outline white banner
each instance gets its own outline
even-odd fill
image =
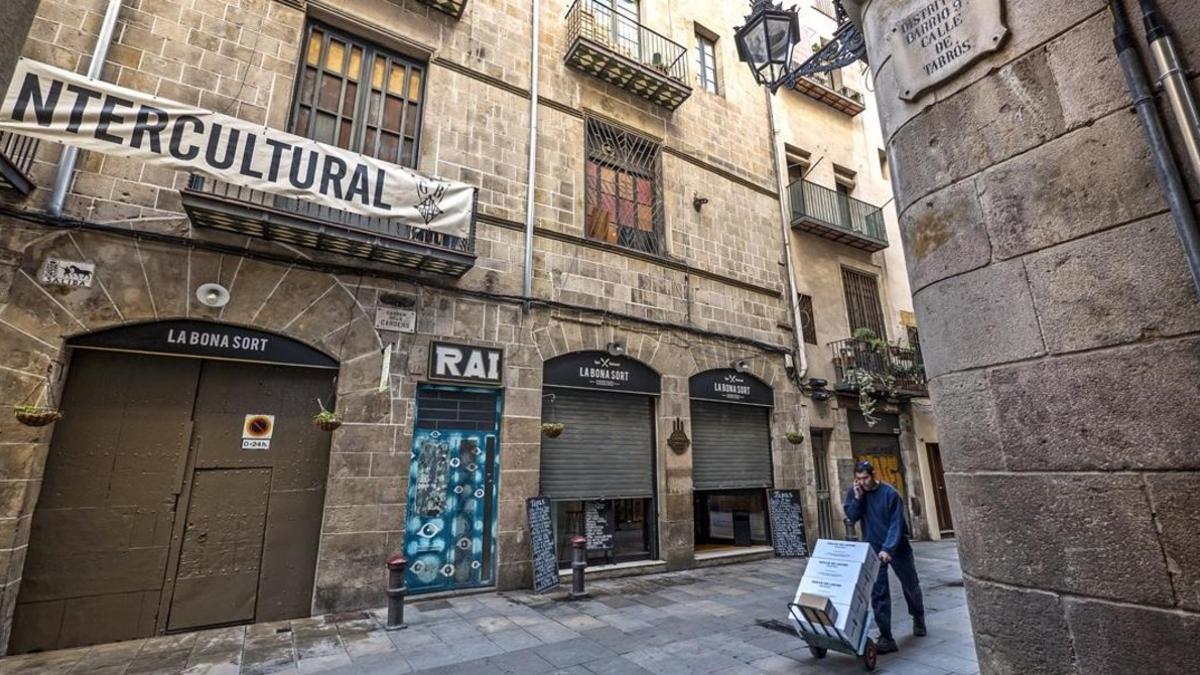
[[[407,168],[225,115],[156,97],[28,59],[20,59],[0,111],[0,131],[7,131],[97,152],[134,158],[268,193],[307,200],[324,206],[369,216],[376,216],[458,237],[468,238],[474,205],[474,187],[461,183],[425,176]]]

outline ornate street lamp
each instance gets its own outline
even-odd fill
[[[830,42],[799,66],[792,66],[793,53],[800,39],[798,16],[795,7],[784,11],[780,4],[764,0],[751,0],[752,14],[746,17],[746,23],[736,31],[735,36],[740,60],[747,63],[759,84],[768,87],[774,94],[781,86],[794,87],[800,77],[839,69],[865,57],[865,41],[859,28],[849,20],[840,0],[834,0],[839,25]]]

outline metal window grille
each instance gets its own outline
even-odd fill
[[[291,122],[291,130],[298,135],[405,166],[416,167],[418,157],[425,69],[423,65],[364,42],[355,40],[317,23],[310,23],[307,29]]]
[[[833,514],[831,492],[828,471],[828,464],[824,433],[812,430],[810,434],[812,449],[814,475],[815,479],[818,511],[818,537],[823,538],[833,538]]]
[[[624,247],[657,255],[664,254],[663,233],[664,212],[663,208],[660,146],[648,139],[590,118],[586,123],[586,204],[587,210],[586,233],[588,237]]]
[[[843,267],[843,280],[848,316],[851,333],[862,328],[870,329],[879,339],[886,339],[887,335],[879,296],[877,280],[874,276],[849,269]]]
[[[813,301],[811,296],[804,294],[798,294],[798,301],[804,342],[810,344],[818,344],[816,335],[813,311]]]
[[[714,41],[702,35],[696,34],[698,82],[702,88],[712,93],[718,93],[716,58]]]

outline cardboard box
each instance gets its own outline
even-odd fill
[[[834,540],[819,540],[807,564],[796,594],[796,603],[800,605],[800,598],[807,596],[817,596],[827,599],[834,607],[834,620],[832,624],[848,641],[856,643],[866,628],[866,617],[871,605],[871,592],[879,571],[878,557],[869,544],[862,542],[846,542]]]
[[[836,608],[830,599],[822,595],[810,593],[800,593],[795,602],[800,608],[803,615],[810,623],[831,626],[835,625],[838,614]]]
[[[878,572],[880,565],[877,552],[873,549],[869,543],[821,539],[816,544],[811,558],[817,558],[863,565],[863,573],[874,577]]]

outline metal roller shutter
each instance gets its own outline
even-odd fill
[[[754,406],[691,400],[692,425],[693,481],[695,490],[766,488],[773,484],[768,413],[770,408]]]
[[[541,457],[541,493],[554,499],[647,498],[653,495],[653,410],[650,396],[553,388],[546,388],[545,392],[555,394],[554,403],[546,402],[547,422],[552,417],[566,426],[559,438],[543,437]]]

